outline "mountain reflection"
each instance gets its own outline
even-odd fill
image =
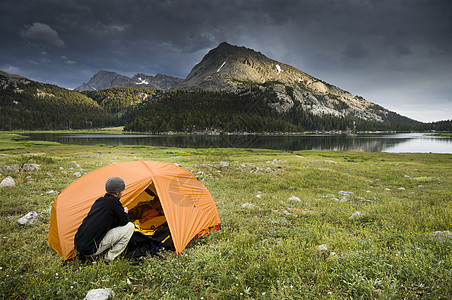
[[[28,134],[30,140],[36,140],[53,141],[65,144],[92,145],[102,144],[109,145],[143,145],[169,147],[212,148],[256,148],[289,151],[304,150],[354,151],[359,152],[393,152],[435,152],[452,153],[452,139],[428,136],[420,134],[362,135],[246,135],[124,135],[102,134]],[[404,151],[397,151],[398,147]]]

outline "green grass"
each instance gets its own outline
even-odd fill
[[[2,132],[0,136],[0,167],[29,162],[40,164],[40,170],[16,172],[1,171],[0,180],[12,175],[17,186],[0,188],[0,299],[82,299],[91,288],[112,288],[118,299],[422,299],[444,299],[452,295],[452,244],[450,240],[441,241],[431,236],[434,231],[452,231],[452,154],[409,154],[326,152],[316,151],[282,152],[271,150],[227,149],[198,149],[151,147],[76,146],[13,140],[11,135]],[[50,208],[56,195],[77,178],[72,175],[78,171],[85,173],[109,164],[137,159],[157,160],[180,164],[200,178],[214,196],[221,219],[223,229],[187,247],[179,257],[169,252],[163,254],[164,260],[149,256],[139,266],[122,259],[107,265],[100,261],[93,264],[83,264],[77,261],[65,264],[47,244]],[[32,210],[40,214],[38,222],[31,226],[19,227],[15,221]],[[315,247],[324,243],[336,257],[320,256]],[[361,218],[349,219],[358,210]],[[301,201],[288,200],[292,196],[298,197]],[[73,162],[80,165],[81,171]]]

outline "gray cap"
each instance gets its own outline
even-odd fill
[[[105,186],[107,193],[117,193],[122,192],[125,188],[125,184],[123,180],[119,177],[110,177],[106,182]]]

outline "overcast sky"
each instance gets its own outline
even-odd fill
[[[309,74],[396,112],[414,119],[427,122],[452,119],[452,0],[212,0],[189,1],[179,0],[0,0],[0,70],[42,82],[55,84],[67,88],[74,88],[87,81],[100,70],[113,71],[130,77],[138,73],[153,75],[159,73],[185,78],[193,67],[208,51],[224,41],[256,50],[271,58],[293,66]]]

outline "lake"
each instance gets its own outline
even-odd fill
[[[108,145],[142,145],[172,147],[207,148],[226,148],[230,147],[241,148],[257,148],[289,151],[306,150],[353,151],[360,152],[389,152],[400,153],[404,152],[435,153],[452,153],[452,138],[448,137],[432,136],[427,134],[417,133],[389,134],[365,134],[353,135],[317,134],[295,135],[167,135],[123,134],[64,134],[33,133],[27,134],[30,140],[55,141],[64,144],[91,145],[103,144]]]

